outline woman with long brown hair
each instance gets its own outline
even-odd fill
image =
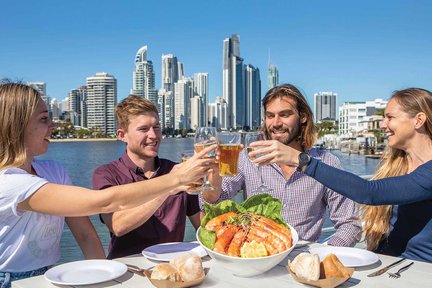
[[[107,188],[103,191],[87,189],[70,185],[70,181],[64,169],[55,161],[44,161],[33,158],[47,151],[51,132],[54,128],[45,104],[36,90],[24,84],[12,83],[0,83],[0,244],[0,287],[9,288],[12,280],[38,275],[43,273],[60,259],[60,237],[63,231],[64,217],[68,217],[67,222],[78,237],[88,237],[87,241],[77,239],[86,258],[101,258],[105,256],[97,235],[86,216],[101,213],[107,213],[138,206],[159,196],[176,194],[187,189],[186,184],[196,181],[208,174],[214,160],[201,158],[216,147],[212,146],[195,155],[189,160],[179,165],[170,173],[151,180]]]
[[[395,256],[399,256],[422,261],[432,262],[432,205],[432,93],[428,90],[417,88],[411,88],[395,92],[390,99],[385,110],[385,118],[381,127],[386,133],[388,146],[380,166],[372,180],[368,181],[348,172],[337,169],[287,146],[278,151],[272,150],[270,144],[265,142],[254,142],[258,146],[266,145],[269,147],[259,150],[259,154],[268,154],[253,161],[261,165],[270,163],[277,158],[288,165],[296,166],[306,174],[314,178],[326,186],[343,195],[357,202],[368,205],[363,208],[363,220],[368,249],[384,254]],[[250,156],[254,156],[257,152],[251,152]]]

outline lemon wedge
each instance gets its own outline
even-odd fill
[[[243,258],[255,258],[264,257],[268,255],[267,251],[265,247],[264,243],[260,243],[255,241],[255,240],[250,241],[252,242],[245,242],[242,246],[240,250],[240,256]]]

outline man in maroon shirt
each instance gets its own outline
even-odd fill
[[[131,95],[120,102],[117,106],[115,112],[119,127],[117,131],[118,139],[126,143],[126,149],[121,158],[96,169],[93,175],[93,189],[104,189],[112,186],[145,180],[169,173],[176,163],[166,159],[158,158],[158,150],[162,137],[162,133],[156,106],[152,102],[141,97]],[[170,242],[182,242],[184,237],[186,218],[186,214],[196,230],[200,223],[198,197],[181,192],[171,196],[162,196],[135,208],[115,212],[111,214],[101,214],[101,218],[110,230],[111,238],[109,249],[108,259],[139,253],[145,248],[154,244]]]

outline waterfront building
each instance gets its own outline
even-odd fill
[[[261,86],[260,73],[259,69],[249,64],[245,66],[245,78],[244,76],[245,84],[245,108],[246,108],[243,114],[245,118],[243,127],[244,126],[250,129],[258,129],[261,125]],[[237,116],[239,117],[241,114]]]
[[[337,119],[336,103],[337,99],[337,94],[332,92],[319,92],[314,94],[314,106],[315,122],[328,121],[336,121]]]
[[[178,70],[177,75],[178,73],[178,80],[180,80],[184,79],[185,76],[183,75],[185,75],[184,70],[184,66],[182,62],[177,62],[177,66]]]
[[[72,89],[68,94],[69,102],[69,111],[72,113],[70,118],[73,125],[84,127],[87,127],[87,86],[82,86],[76,89]]]
[[[174,128],[174,96],[173,91],[168,91],[163,88],[161,88],[158,93],[159,112],[159,116],[160,122],[163,128]]]
[[[277,67],[274,65],[269,65],[268,70],[268,90],[278,85],[279,85],[279,73]]]
[[[155,77],[152,60],[147,60],[147,46],[142,46],[137,52],[135,58],[135,68],[133,74],[133,87],[131,90],[131,94],[137,95],[149,100],[158,106],[158,99],[157,92],[155,88]]]
[[[204,126],[202,120],[203,108],[202,97],[198,95],[194,95],[190,100],[190,120],[191,122],[190,127],[194,130],[195,130],[199,127]]]
[[[199,126],[207,126],[209,121],[207,113],[208,99],[208,84],[209,86],[208,77],[208,73],[195,73],[194,76],[194,94],[200,96],[201,101],[201,105],[200,109],[202,112],[200,115]]]
[[[178,65],[177,57],[172,54],[163,54],[162,57],[162,88],[166,91],[174,91],[174,83],[178,81],[179,80],[178,73],[179,72]]]
[[[227,122],[226,124],[227,115],[226,117],[227,111],[227,104],[225,100],[221,96],[215,98],[215,103],[209,103],[208,106],[208,111],[210,126],[215,127],[219,130],[221,129],[226,131],[227,127]]]
[[[92,76],[87,78],[87,127],[94,129],[106,135],[115,134],[116,132],[116,124],[114,111],[117,103],[117,81],[115,77],[104,72],[99,72]]]
[[[52,117],[52,113],[50,105],[51,99],[47,94],[47,84],[44,82],[29,82],[26,84],[30,86],[33,88],[38,91],[42,99],[45,103],[48,109],[48,110],[50,117]]]
[[[60,103],[58,102],[56,98],[53,98],[50,102],[49,108],[52,112],[52,116],[51,116],[53,120],[58,120],[60,117],[62,113],[62,111],[60,107]]]
[[[243,77],[244,73],[243,60],[240,56],[240,36],[235,34],[228,38],[224,39],[223,48],[223,97],[227,104],[227,117],[226,121],[228,128],[243,128],[244,124],[244,118],[240,115],[243,115],[245,110],[244,85]],[[240,120],[236,117],[241,117]]]
[[[358,134],[363,131],[368,130],[369,120],[368,116],[374,115],[378,110],[384,109],[388,101],[381,99],[376,99],[371,101],[357,102],[346,102],[342,104],[339,108],[339,135],[350,137],[354,136]]]
[[[175,82],[174,112],[174,129],[190,129],[190,102],[193,95],[193,80],[190,78],[184,78]]]

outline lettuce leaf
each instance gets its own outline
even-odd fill
[[[280,201],[268,194],[259,194],[250,197],[240,204],[230,200],[225,200],[215,205],[211,205],[206,203],[204,205],[204,209],[206,213],[205,217],[201,220],[201,227],[198,236],[202,244],[208,248],[213,250],[216,239],[216,236],[214,232],[205,229],[206,223],[215,217],[229,212],[242,213],[251,213],[261,215],[285,226],[288,226],[281,215],[282,205]]]
[[[216,240],[216,233],[212,231],[206,230],[206,229],[201,227],[201,228],[199,231],[198,236],[202,244],[213,251],[214,247]]]
[[[206,213],[205,217],[201,220],[201,227],[204,228],[208,221],[212,219],[217,216],[230,212],[241,213],[247,213],[246,209],[245,209],[235,202],[230,200],[225,200],[215,205],[211,205],[206,203],[204,205],[204,209]]]

